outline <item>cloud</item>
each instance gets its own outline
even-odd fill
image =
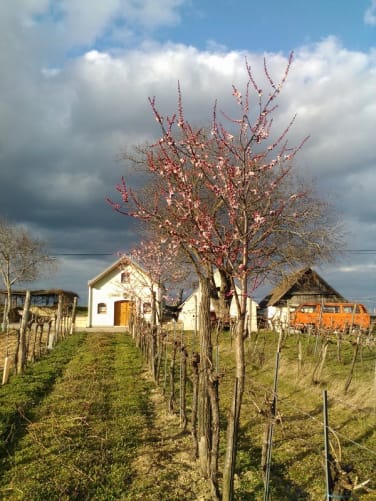
[[[48,55],[60,59],[61,55],[68,51],[91,46],[105,44],[109,46],[110,42],[116,46],[133,41],[142,35],[143,39],[161,27],[175,25],[180,22],[180,10],[187,0],[123,0],[59,0],[18,0],[10,4],[2,1],[0,5],[0,25],[8,40],[15,47],[30,54],[44,56]],[[28,40],[28,45],[21,47],[24,40]],[[20,34],[22,39],[16,43]]]
[[[371,0],[371,4],[370,5],[365,12],[364,17],[364,21],[366,24],[373,25],[373,26],[376,25],[376,0]]]
[[[154,42],[148,35],[142,43],[123,47],[124,39],[114,51],[113,41],[121,31],[128,41],[167,24],[178,23],[183,0],[166,0],[158,3],[158,13],[154,1],[140,2],[128,0],[51,2],[46,0],[19,0],[15,2],[0,2],[0,27],[7,50],[0,52],[2,75],[0,82],[0,163],[0,214],[13,221],[24,223],[48,241],[55,252],[88,252],[126,250],[138,239],[131,221],[112,212],[105,202],[105,196],[116,197],[115,185],[125,173],[130,184],[140,185],[142,178],[118,158],[125,149],[156,137],[159,132],[146,98],[155,95],[162,114],[172,114],[176,109],[178,80],[182,86],[184,111],[193,124],[209,125],[214,101],[218,97],[218,108],[233,114],[232,84],[244,85],[246,78],[244,62],[246,56],[259,82],[265,84],[262,53],[235,51],[211,44],[206,51],[182,44]],[[372,223],[376,217],[373,200],[376,181],[376,161],[373,136],[376,111],[376,53],[347,50],[337,39],[329,37],[319,43],[297,48],[292,69],[281,97],[275,120],[276,131],[282,130],[296,112],[297,118],[289,139],[295,145],[308,134],[311,138],[296,160],[303,172],[316,179],[321,191],[330,194],[351,233],[351,246],[376,247]],[[282,75],[287,61],[282,53],[271,53],[266,55],[271,74],[277,79]],[[100,272],[91,265],[81,264],[90,278]],[[80,260],[69,264],[68,273],[80,266]]]

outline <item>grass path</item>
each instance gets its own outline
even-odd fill
[[[205,483],[199,476],[196,462],[192,457],[190,435],[181,433],[178,416],[168,413],[165,400],[148,376],[139,353],[130,337],[122,333],[83,333],[70,336],[45,357],[29,367],[25,375],[12,377],[9,384],[0,388],[0,500],[51,501],[83,500],[119,501],[203,501],[209,499]],[[282,353],[279,375],[278,406],[278,421],[274,427],[271,481],[273,499],[280,501],[316,501],[323,498],[325,483],[323,467],[322,389],[328,387],[330,398],[331,440],[336,452],[340,453],[344,464],[352,464],[360,481],[371,480],[369,492],[361,492],[353,499],[375,500],[375,439],[374,382],[375,353],[365,348],[357,364],[353,384],[345,396],[342,389],[348,372],[353,350],[352,345],[342,351],[342,362],[338,362],[336,344],[331,347],[321,384],[312,385],[311,376],[317,361],[311,356],[312,340],[303,345],[304,361],[298,377],[296,340],[292,337],[287,340]],[[262,334],[247,352],[249,359],[236,474],[236,499],[244,501],[263,500],[263,486],[260,468],[262,438],[265,428],[265,417],[260,411],[272,387],[275,368],[275,347],[277,340],[268,333]],[[230,391],[232,386],[233,352],[230,339],[223,336],[220,352],[223,375],[220,386],[223,418],[230,404]]]
[[[178,419],[166,412],[162,397],[147,378],[139,355],[130,338],[123,334],[98,333],[87,335],[66,366],[62,374],[37,405],[23,415],[21,422],[24,429],[1,464],[0,498],[12,500],[120,500],[135,501],[139,499],[168,501],[179,500],[206,499],[200,492],[204,492],[196,472],[196,466],[189,453],[189,437],[180,434]]]

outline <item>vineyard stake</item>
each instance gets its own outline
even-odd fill
[[[326,500],[330,501],[331,498],[333,482],[332,481],[330,469],[331,457],[329,450],[329,429],[328,418],[327,395],[327,390],[324,390],[323,395],[323,407],[324,429],[324,435],[325,457],[325,467],[326,489]]]

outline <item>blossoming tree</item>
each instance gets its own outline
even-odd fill
[[[177,285],[181,286],[189,272],[176,251],[169,241],[160,241],[156,238],[149,238],[151,239],[141,241],[138,246],[134,247],[129,254],[130,258],[140,266],[142,271],[138,275],[138,280],[137,285],[143,289],[149,289],[151,301],[150,307],[151,311],[150,320],[150,351],[149,355],[152,375],[157,381],[158,373],[158,338],[157,325],[162,324],[166,300],[172,303],[176,302],[176,289]],[[123,284],[126,288],[130,288],[133,296],[136,297],[140,295],[133,280],[128,283]],[[126,264],[129,258],[124,254],[124,263]]]
[[[284,85],[292,63],[292,54],[280,81],[274,81],[265,62],[264,71],[268,87],[267,91],[262,90],[255,80],[247,61],[245,66],[248,78],[244,92],[233,86],[233,94],[239,113],[235,118],[219,113],[214,104],[211,130],[192,127],[185,117],[179,85],[178,90],[178,105],[176,114],[165,118],[159,112],[154,98],[150,100],[152,111],[161,128],[161,136],[158,141],[144,149],[144,163],[153,179],[154,197],[145,196],[128,188],[124,178],[117,188],[123,200],[119,203],[111,202],[117,211],[145,222],[159,231],[161,238],[168,238],[172,245],[186,253],[199,276],[201,291],[200,319],[201,409],[198,429],[199,453],[203,471],[210,479],[214,500],[219,498],[218,475],[219,427],[218,378],[213,369],[209,308],[212,271],[214,266],[230,284],[238,314],[234,347],[236,364],[233,403],[227,422],[227,442],[223,473],[222,499],[229,500],[233,497],[233,478],[245,376],[245,361],[244,342],[247,335],[247,299],[260,282],[269,276],[301,264],[310,264],[331,256],[338,235],[326,203],[320,200],[306,184],[299,181],[293,160],[307,138],[291,148],[287,140],[294,118],[277,138],[272,136],[273,116],[277,110],[276,101]],[[257,106],[250,107],[253,98]]]

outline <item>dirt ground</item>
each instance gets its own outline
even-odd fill
[[[132,497],[132,501],[145,500],[149,499],[146,491],[142,492],[145,487],[145,478],[149,485],[159,485],[161,490],[165,490],[168,499],[175,500],[182,499],[186,500],[205,501],[212,499],[209,492],[207,483],[200,475],[198,462],[194,457],[192,450],[192,440],[188,432],[184,433],[181,430],[179,416],[168,412],[165,398],[159,389],[155,387],[151,397],[154,409],[153,429],[154,441],[148,440],[146,445],[139,451],[135,464],[136,469],[139,473],[138,478],[134,480],[135,493],[140,486],[142,491]],[[156,499],[152,497],[149,501]]]

